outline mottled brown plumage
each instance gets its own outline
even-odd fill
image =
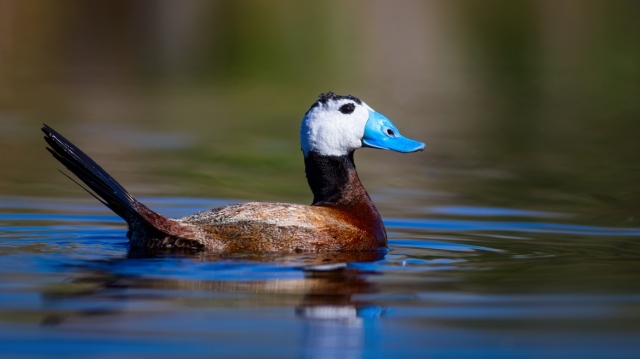
[[[205,248],[215,251],[295,252],[300,251],[352,251],[373,250],[386,247],[386,233],[380,216],[353,169],[350,173],[350,179],[337,203],[307,206],[298,204],[251,202],[216,208],[179,219],[170,219],[160,216],[145,208],[138,208],[159,231],[151,234],[146,230],[130,230],[131,246],[150,248],[178,248],[182,247]]]

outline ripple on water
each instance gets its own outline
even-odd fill
[[[385,225],[392,229],[398,228],[409,229],[418,229],[436,231],[450,231],[463,232],[467,231],[484,232],[493,232],[500,233],[504,232],[521,233],[538,233],[569,234],[585,236],[640,236],[640,228],[621,228],[592,226],[538,222],[483,221],[462,220],[450,219],[385,219]]]
[[[502,252],[501,250],[480,246],[461,243],[445,242],[438,242],[423,240],[407,240],[393,239],[389,241],[389,245],[395,247],[406,247],[413,248],[432,249],[448,251],[461,252],[485,251],[498,252]]]
[[[563,213],[515,209],[507,208],[485,207],[457,206],[437,206],[433,207],[429,207],[424,211],[427,213],[442,214],[446,215],[461,216],[488,217],[519,217],[542,218],[570,218],[575,216],[569,214]]]

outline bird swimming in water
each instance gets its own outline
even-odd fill
[[[368,147],[406,153],[424,150],[423,143],[403,137],[392,122],[352,95],[342,96],[329,92],[321,95],[303,117],[300,133],[306,176],[314,197],[312,205],[280,203],[250,202],[216,208],[179,219],[167,218],[153,211],[135,199],[114,179],[87,155],[48,125],[42,127],[51,154],[94,192],[84,189],[127,222],[130,247],[136,249],[195,249],[221,253],[238,251],[261,252],[291,252],[368,251],[385,249],[387,245],[386,231],[380,215],[358,177],[353,156],[356,149]]]

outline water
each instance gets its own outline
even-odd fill
[[[0,356],[165,357],[376,358],[640,358],[640,145],[640,29],[638,1],[403,1],[400,7],[395,2],[354,0],[301,2],[277,1],[144,2],[102,1],[34,2],[0,1]],[[424,152],[405,155],[368,149],[356,152],[357,171],[388,226],[390,250],[382,255],[360,255],[173,254],[151,257],[128,251],[123,222],[56,171],[62,167],[45,151],[39,127],[46,122],[89,154],[141,201],[164,215],[179,217],[221,205],[248,200],[310,203],[311,195],[306,183],[298,135],[300,120],[320,91],[356,95],[392,120],[405,135],[428,144]]]
[[[379,257],[345,255],[318,262],[318,255],[279,256],[244,253],[220,256],[211,254],[140,256],[127,250],[125,230],[120,219],[90,199],[1,197],[0,333],[4,356],[96,356],[139,355],[143,357],[181,355],[239,357],[425,357],[564,358],[637,357],[640,328],[640,288],[637,284],[640,228],[573,225],[570,214],[498,208],[431,206],[432,219],[386,218],[391,250]],[[180,216],[229,201],[180,198],[145,198],[141,199],[170,216]]]

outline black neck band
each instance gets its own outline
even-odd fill
[[[348,154],[341,156],[329,156],[321,155],[316,152],[309,152],[304,160],[305,164],[305,170],[307,179],[314,196],[313,205],[338,203],[343,196],[343,191],[345,190],[350,179],[349,175],[349,171],[355,171],[355,166],[353,158],[353,151]]]

